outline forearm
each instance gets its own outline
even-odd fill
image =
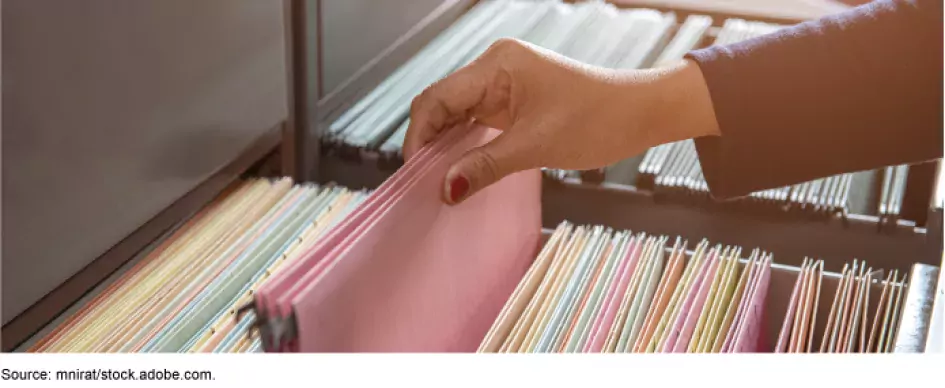
[[[651,101],[643,111],[648,113],[643,118],[642,128],[647,132],[648,145],[653,146],[677,141],[710,136],[720,136],[720,130],[713,106],[711,96],[705,80],[696,62],[687,59],[668,67],[650,70],[653,82],[641,84],[636,82],[626,89],[630,92],[650,96],[644,100]],[[642,117],[629,117],[628,120],[640,120]]]
[[[726,47],[716,47],[694,52],[688,57],[695,62],[670,71],[665,79],[666,105],[680,113],[662,112],[666,121],[653,126],[662,133],[654,138],[655,143],[695,137],[704,173],[714,197],[725,198],[840,173],[941,157],[942,123],[941,0],[922,1],[877,2],[846,14],[794,26],[772,35]]]

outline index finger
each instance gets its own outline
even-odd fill
[[[471,120],[471,114],[482,102],[486,94],[488,78],[484,64],[480,61],[476,61],[462,68],[430,86],[414,99],[411,106],[410,119],[403,147],[405,160],[409,160],[413,155],[445,129],[449,128],[458,123]]]

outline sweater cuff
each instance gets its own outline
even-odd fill
[[[716,200],[726,200],[749,194],[744,190],[738,190],[726,177],[725,173],[728,168],[724,160],[726,153],[726,140],[724,131],[720,136],[706,136],[693,139],[704,178],[709,189],[710,196]],[[702,72],[710,94],[720,131],[731,130],[725,123],[730,113],[725,111],[726,104],[720,103],[727,98],[733,98],[726,95],[726,88],[716,84],[717,80],[732,77],[732,75],[726,73],[726,67],[724,63],[728,59],[725,52],[715,46],[686,53],[685,58],[694,61]]]

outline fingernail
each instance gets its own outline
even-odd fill
[[[450,198],[451,202],[455,203],[457,202],[466,195],[469,189],[469,182],[463,175],[458,175],[454,177],[450,183]]]

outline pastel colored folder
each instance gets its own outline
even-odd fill
[[[515,328],[518,321],[524,314],[531,297],[538,291],[540,284],[552,263],[554,256],[557,252],[561,243],[561,230],[571,226],[562,224],[541,251],[535,265],[530,268],[509,299],[497,318],[497,322],[487,334],[477,352],[495,352],[501,349],[503,339],[507,338]]]
[[[626,289],[630,276],[634,269],[633,253],[638,239],[631,237],[632,240],[626,244],[626,250],[620,250],[620,254],[623,258],[619,264],[616,279],[612,284],[604,299],[602,312],[594,326],[590,336],[589,341],[584,350],[586,352],[600,352],[614,319],[621,300],[618,297],[618,291]]]
[[[738,353],[750,352],[752,353],[761,351],[762,346],[759,342],[762,338],[761,333],[764,323],[764,302],[766,298],[770,281],[771,267],[771,256],[765,256],[756,265],[758,271],[753,285],[746,296],[746,302],[743,316],[731,338],[729,352]]]
[[[806,270],[807,266],[806,258],[802,266],[803,270],[793,288],[785,316],[775,349],[775,352],[780,353],[787,352],[789,348],[788,342],[792,333],[792,329],[795,327],[795,317],[798,310],[799,301],[803,286],[804,280],[807,274]]]
[[[443,180],[450,165],[469,150],[494,138],[499,131],[479,126],[465,125],[448,131],[406,164],[303,256],[262,287],[256,297],[257,308],[266,316],[294,316],[298,341],[280,343],[271,350],[309,352],[475,352],[530,265],[537,251],[540,228],[540,175],[538,170],[523,171],[507,177],[456,206],[447,206],[441,201]]]
[[[665,352],[676,352],[681,350],[683,346],[676,347],[678,342],[684,342],[688,347],[688,335],[691,335],[691,330],[695,322],[694,318],[698,313],[691,310],[700,308],[703,304],[708,287],[704,285],[708,279],[712,277],[715,263],[713,255],[711,253],[707,260],[703,262],[696,278],[684,300],[679,315],[675,317],[668,336],[662,351]]]
[[[688,349],[690,341],[695,331],[698,319],[702,314],[711,285],[711,281],[714,279],[720,263],[717,250],[712,252],[708,263],[709,267],[704,275],[698,288],[694,288],[690,296],[694,298],[689,307],[684,320],[680,319],[677,324],[679,329],[677,337],[671,349],[667,343],[667,351],[676,352],[684,352]]]

